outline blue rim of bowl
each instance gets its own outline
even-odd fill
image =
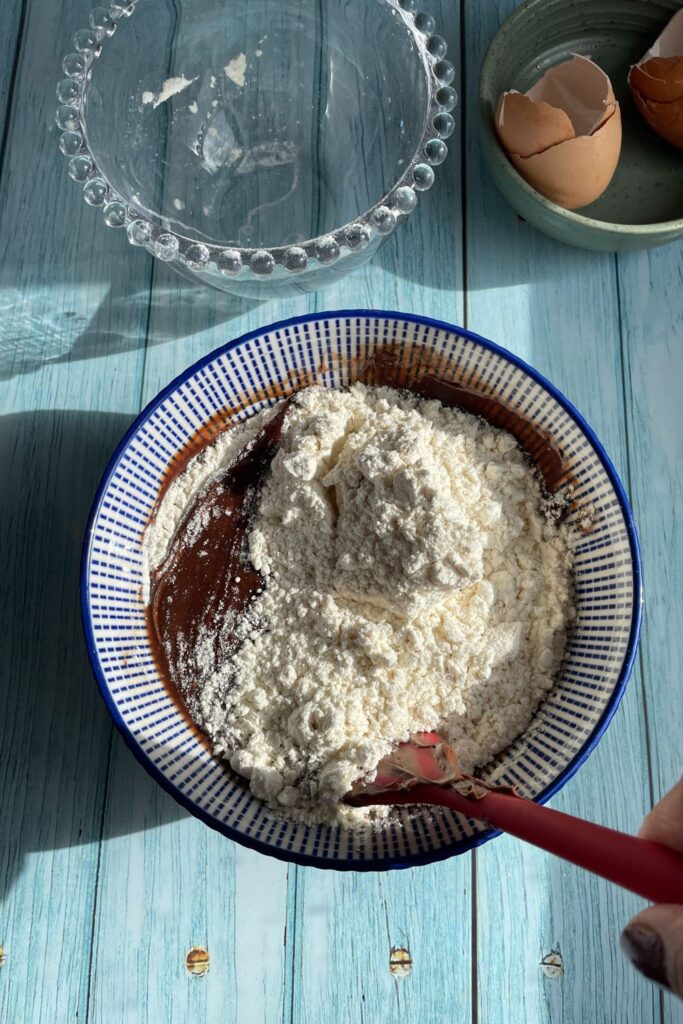
[[[463,337],[506,359],[547,390],[574,420],[586,436],[597,454],[615,491],[626,525],[631,554],[634,590],[629,637],[623,664],[614,689],[598,722],[581,749],[555,780],[534,799],[538,803],[545,803],[569,781],[588,757],[604,734],[622,699],[635,662],[642,621],[642,571],[639,539],[629,500],[615,468],[595,433],[575,407],[550,381],[519,357],[493,342],[466,329],[428,317],[391,311],[367,309],[344,309],[303,315],[282,320],[244,334],[207,354],[176,377],[141,411],[123,437],[109,461],[97,490],[87,522],[81,560],[80,583],[81,613],[88,655],[103,700],[117,728],[134,755],[156,782],[192,815],[231,840],[265,855],[302,866],[339,870],[376,871],[416,867],[447,859],[478,847],[502,833],[492,829],[476,836],[432,852],[416,854],[407,858],[389,858],[379,861],[368,859],[325,859],[281,850],[245,835],[217,820],[198,807],[159,771],[126,726],[110,694],[98,656],[92,628],[89,603],[89,573],[91,540],[94,523],[109,483],[133,437],[163,401],[190,377],[218,357],[263,334],[318,320],[351,318],[388,319],[435,328]]]

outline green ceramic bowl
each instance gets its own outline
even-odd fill
[[[645,123],[633,104],[627,82],[629,66],[640,59],[681,4],[680,0],[527,0],[506,20],[494,38],[483,63],[480,80],[480,113],[484,153],[498,187],[519,215],[543,232],[569,244],[593,250],[622,251],[654,247],[683,236],[683,153],[661,140]],[[598,200],[578,211],[567,211],[540,195],[520,177],[501,148],[494,131],[494,113],[500,94],[507,89],[527,90],[547,69],[569,58],[572,52],[590,57],[609,75],[622,111],[623,141],[619,164],[609,187]]]

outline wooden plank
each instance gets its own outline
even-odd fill
[[[84,205],[57,151],[57,129],[45,130],[54,121],[55,54],[68,52],[72,30],[87,21],[88,4],[79,2],[75,23],[73,5],[33,4],[28,8],[0,187],[0,462],[2,467],[0,559],[3,581],[0,610],[3,644],[0,693],[0,857],[0,941],[6,957],[0,980],[0,1019],[8,1021],[84,1020],[96,873],[111,726],[92,681],[82,638],[78,600],[78,570],[83,529],[97,482],[110,452],[137,408],[148,297],[139,304],[129,300],[143,285],[145,264]],[[15,4],[2,23],[12,25]]]
[[[470,870],[467,856],[419,869],[365,875],[358,873],[324,873],[310,869],[298,869],[298,882],[292,992],[292,1021],[312,1024],[323,1020],[343,1024],[392,1020],[446,1024],[470,1021],[471,1005]]]
[[[178,809],[117,743],[114,749],[104,837],[121,837],[103,848],[94,940],[90,1019],[108,1024],[132,1019],[152,1022],[241,1020],[279,1022],[284,1014],[285,937],[288,901],[288,866],[237,847]],[[308,297],[260,302],[234,298],[187,282],[159,263],[154,270],[142,401],[148,401],[177,374],[201,356],[240,334],[277,319],[310,309]],[[159,201],[168,217],[193,220],[192,210],[198,199],[183,173],[188,142],[187,97],[183,97],[175,113],[174,100],[169,101],[164,152],[168,167]],[[207,948],[211,966],[206,976],[192,976],[185,967],[186,952],[195,946]],[[118,823],[130,816],[130,795],[144,811],[145,832]],[[182,59],[172,56],[168,74],[189,73]],[[221,87],[212,89],[219,117],[224,96]],[[120,943],[122,920],[128,923],[126,945]],[[174,44],[181,53],[180,28],[173,34]],[[121,970],[130,983],[120,986]],[[147,948],[157,955],[146,957]]]
[[[470,1020],[472,991],[471,924],[471,874],[468,856],[424,868],[378,874],[340,874],[297,868],[297,885],[292,909],[293,919],[290,977],[291,1021],[300,1024],[346,1024],[392,1020],[454,1024]],[[440,170],[434,189],[420,200],[420,207],[365,269],[316,297],[316,309],[330,309],[361,306],[404,310],[462,323],[463,315],[460,189],[460,142],[454,136],[448,161]],[[449,45],[449,54],[456,63],[459,50],[459,5],[444,1],[429,8]],[[411,962],[405,975],[390,968],[392,949],[407,951]]]
[[[141,1023],[240,1020],[274,1022],[282,1020],[284,992],[284,941],[287,905],[287,866],[236,846],[180,810],[135,761],[117,738],[114,744],[94,937],[90,1019],[105,1024],[134,1020]],[[283,315],[306,310],[308,303],[304,297],[286,305],[272,301],[250,310],[251,303],[188,284],[165,267],[156,264],[143,395],[146,402],[187,365],[233,337]],[[194,945],[207,948],[212,966],[205,977],[192,976],[184,966],[185,955]],[[139,826],[120,825],[136,813]]]
[[[683,537],[679,512],[683,498],[683,452],[681,448],[683,421],[680,387],[683,376],[683,246],[679,243],[649,252],[625,254],[618,258],[627,420],[633,501],[640,532],[643,558],[645,589],[644,622],[640,659],[645,687],[643,712],[649,724],[653,800],[658,800],[681,776],[681,737],[683,733],[683,684],[680,677],[683,660],[683,640],[681,629],[683,582]],[[683,1003],[666,994],[663,999],[663,1021],[667,1024],[683,1024]]]
[[[114,748],[107,809],[94,942],[89,1019],[113,1024],[117,1021],[214,1022],[229,1020],[277,1021],[282,1017],[284,913],[286,904],[286,866],[241,849],[189,816],[147,776],[118,738]],[[188,954],[197,949],[208,951],[209,969],[206,975],[192,975],[186,965]]]
[[[565,248],[521,222],[500,197],[483,168],[477,137],[477,81],[479,68],[488,43],[515,3],[507,1],[466,6],[467,73],[467,136],[472,143],[468,160],[467,277],[469,326],[520,354],[558,385],[588,418],[628,483],[627,439],[624,421],[618,299],[613,256]],[[478,1015],[481,1021],[572,1022],[652,1021],[659,1018],[655,989],[641,981],[619,953],[618,932],[642,903],[619,890],[506,837],[477,852]],[[574,780],[553,801],[554,806],[621,829],[636,830],[648,803],[647,728],[642,716],[640,681],[635,677],[607,735]],[[553,979],[540,963],[548,954],[560,949],[564,973]]]
[[[117,745],[114,757],[104,836],[125,833],[114,849],[108,842],[103,853],[94,945],[91,1020],[109,1022],[127,1020],[133,1006],[140,1021],[210,1021],[227,1019],[279,1022],[283,1015],[288,867],[237,847],[180,811]],[[187,282],[159,263],[155,268],[148,332],[143,397],[145,402],[194,360],[233,338],[268,321],[308,310],[308,298],[261,303],[233,298]],[[181,221],[196,199],[178,169],[185,161],[188,119],[169,115],[165,152],[169,167],[160,201],[170,217],[177,204],[183,206]],[[147,831],[137,838],[129,827],[122,830],[116,822],[129,812],[130,792],[146,810]],[[205,977],[193,977],[183,964],[188,950],[195,946],[207,947],[212,967]],[[123,952],[119,942],[122,899],[124,917],[134,923]],[[123,991],[118,982],[121,966],[132,984]],[[143,891],[149,912],[141,916],[136,910]],[[141,959],[143,949],[158,950],[157,959]],[[169,65],[169,73],[182,71],[181,63]],[[176,151],[183,160],[174,161]]]
[[[15,80],[23,34],[26,2],[11,4],[8,10],[3,12],[2,31],[0,35],[0,163],[7,140],[6,133],[8,129],[12,106]]]

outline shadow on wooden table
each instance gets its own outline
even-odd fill
[[[85,360],[172,341],[180,337],[177,310],[180,303],[196,312],[197,331],[208,324],[226,323],[253,307],[253,303],[190,284],[143,250],[129,245],[125,231],[108,231],[99,215],[84,204],[80,190],[69,180],[64,159],[58,151],[59,130],[54,122],[54,87],[60,76],[56,54],[69,53],[71,37],[80,20],[72,14],[64,18],[60,4],[37,8],[27,23],[13,106],[0,168],[0,253],[0,381],[32,372],[45,364]],[[36,202],[36,166],[40,166],[40,201]]]
[[[0,491],[0,569],[3,599],[0,606],[0,898],[23,869],[29,870],[28,855],[32,852],[82,846],[100,842],[113,728],[93,680],[82,635],[79,604],[79,563],[84,530],[94,492],[109,455],[130,422],[128,416],[57,410],[29,412],[0,418],[0,464],[3,476]],[[124,819],[107,815],[107,836],[144,830],[147,806],[144,799],[129,802]],[[186,814],[160,790],[154,800],[154,824],[162,824]],[[138,765],[143,795],[157,789]]]
[[[191,306],[191,321],[196,331],[225,324],[258,306],[259,302],[217,292],[202,285],[194,285],[162,265],[154,266],[154,287],[150,291],[151,265],[137,287],[119,270],[118,263],[128,255],[125,250],[112,258],[111,281],[99,284],[84,277],[89,286],[82,293],[88,309],[93,310],[92,293],[99,287],[102,296],[90,317],[84,316],[79,307],[79,291],[64,309],[66,288],[58,286],[48,289],[41,285],[32,290],[31,285],[0,278],[0,380],[7,380],[34,371],[45,364],[73,362],[110,356],[137,349],[181,340],[189,333],[179,329],[178,308]],[[228,326],[225,341],[232,337]]]

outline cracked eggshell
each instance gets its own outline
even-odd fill
[[[535,102],[544,101],[566,112],[571,121],[577,136],[589,135],[609,117],[616,102],[610,80],[604,71],[589,58],[576,54],[572,58],[548,70],[526,94]]]
[[[678,148],[683,148],[683,8],[673,17],[642,59],[630,68],[628,81],[635,104],[641,114],[657,134]]]
[[[622,133],[620,112],[617,106],[613,113],[593,135],[577,137],[549,148],[543,152],[527,158],[513,154],[508,154],[513,164],[522,176],[538,191],[561,207],[570,210],[578,209],[596,200],[607,188],[614,174],[620,154]]]
[[[501,97],[496,115],[496,124],[498,136],[506,152],[525,157],[538,153],[552,146],[575,137],[575,133],[571,120],[567,114],[545,102],[535,102],[526,95],[514,91],[505,93]]]
[[[588,58],[576,55],[571,59],[551,69],[524,95],[514,91],[503,93],[496,108],[495,126],[499,141],[510,160],[525,180],[544,196],[566,209],[577,209],[596,200],[610,183],[618,162],[621,146],[621,121],[620,112],[608,76]]]

